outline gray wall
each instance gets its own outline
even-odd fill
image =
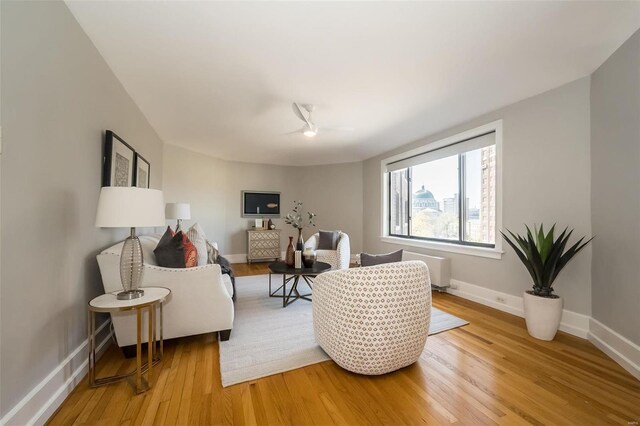
[[[364,165],[364,249],[371,252],[387,252],[403,247],[395,244],[382,243],[379,238],[381,209],[380,182],[380,162],[382,158],[503,118],[503,227],[521,233],[524,224],[543,223],[575,228],[575,235],[591,235],[590,192],[590,169],[589,146],[590,142],[589,107],[590,81],[587,77],[480,117],[469,122],[366,161]],[[530,279],[525,269],[510,248],[505,244],[503,259],[499,260],[406,247],[409,251],[447,256],[452,259],[452,278],[491,289],[519,296],[530,287]],[[556,292],[565,298],[565,309],[589,315],[591,304],[590,248],[586,248],[559,276],[555,285]]]
[[[363,245],[363,162],[355,162],[320,166],[296,167],[295,181],[297,185],[297,199],[305,200],[305,206],[318,215],[317,223],[318,227],[313,231],[305,232],[305,237],[318,229],[333,230],[342,230],[350,236],[351,253],[361,253]],[[289,225],[284,228],[290,230]],[[287,208],[285,214],[291,209]]]
[[[640,30],[627,41],[592,75],[591,88],[591,161],[592,183],[591,199],[593,232],[596,236],[593,245],[592,280],[593,317],[635,343],[640,345],[640,321],[638,313],[640,299]]]
[[[95,213],[101,182],[101,155],[105,129],[113,129],[151,162],[151,187],[160,188],[162,181],[162,142],[62,2],[11,2],[1,1],[1,65],[3,146],[1,176],[2,209],[1,214],[1,330],[2,335],[0,417],[4,415],[50,372],[86,339],[86,303],[93,297],[103,292],[95,256],[101,249],[122,238],[127,230],[115,231],[94,228]]]
[[[166,143],[164,153],[164,179],[163,188],[167,202],[187,202],[191,204],[192,220],[184,223],[189,225],[197,221],[202,225],[209,239],[218,243],[223,254],[247,254],[246,231],[254,221],[241,216],[241,190],[281,191],[282,215],[290,211],[294,200],[304,201],[304,209],[318,214],[317,224],[320,229],[341,229],[350,235],[353,253],[362,249],[362,163],[349,163],[333,165],[308,167],[296,167],[245,163],[222,160]],[[276,226],[281,230],[282,245],[283,251],[288,241],[286,237],[298,234],[281,219],[274,219]],[[313,228],[306,228],[302,234],[305,238],[311,235]]]
[[[272,191],[282,191],[281,203],[288,207],[294,199],[294,181],[291,177],[291,167],[252,164],[226,161],[165,143],[164,153],[163,188],[166,202],[190,202],[192,220],[183,222],[188,226],[196,222],[202,226],[209,240],[217,242],[222,253],[227,254],[237,254],[246,253],[246,230],[254,220],[241,217],[241,189]],[[282,225],[281,221],[275,221],[279,229]],[[173,228],[176,221],[168,221]],[[286,236],[282,233],[283,243]]]

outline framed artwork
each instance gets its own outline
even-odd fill
[[[136,153],[135,170],[135,186],[141,188],[149,188],[150,180],[150,163],[143,157],[140,154]]]
[[[280,192],[252,191],[245,191],[247,190],[241,192],[242,198],[242,217],[267,217],[276,218],[280,217]]]
[[[103,161],[103,186],[132,186],[134,182],[135,168],[135,150],[121,138],[111,131],[107,129],[106,134],[105,147]]]

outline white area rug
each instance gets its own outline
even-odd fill
[[[237,296],[234,325],[230,340],[225,342],[220,342],[220,367],[223,387],[303,367],[330,359],[326,353],[319,347],[314,338],[311,302],[301,299],[282,309],[282,299],[268,297],[268,275],[241,277],[236,278]],[[468,322],[432,307],[430,335],[468,324]],[[276,289],[281,283],[281,276],[274,274],[272,288]],[[301,293],[308,293],[306,285],[300,281]]]

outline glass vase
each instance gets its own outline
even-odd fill
[[[304,241],[302,235],[302,229],[300,228],[298,228],[298,236],[296,246],[296,250],[299,251],[303,251],[304,249]]]

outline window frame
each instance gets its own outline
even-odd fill
[[[407,207],[408,225],[408,235],[390,234],[391,206],[391,180],[387,171],[387,165],[408,158],[478,137],[495,131],[496,166],[496,185],[495,220],[496,232],[502,228],[502,119],[492,122],[446,138],[426,143],[414,149],[381,160],[381,204],[382,208],[380,241],[389,243],[490,258],[500,259],[503,253],[502,246],[502,238],[497,234],[495,244],[478,243],[463,240],[465,232],[464,225],[465,201],[462,191],[458,197],[459,209],[459,227],[458,240],[452,240],[415,236],[411,236],[411,206]],[[464,155],[458,155],[458,177],[460,190],[466,183],[464,165]],[[411,169],[409,166],[408,173],[407,195],[410,204],[412,185]]]

